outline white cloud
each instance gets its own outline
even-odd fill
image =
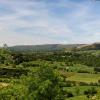
[[[20,9],[22,8],[20,5],[20,8],[13,7],[15,8],[12,8],[16,10],[14,11],[18,11],[14,14],[2,17],[0,17],[1,22],[0,26],[6,27],[8,30],[4,33],[8,34],[13,35],[14,33],[14,29],[23,28],[27,28],[31,29],[29,28],[33,29],[32,28],[35,30],[31,30],[33,31],[36,30],[36,31],[38,33],[42,35],[43,35],[43,37],[39,37],[38,34],[37,35],[35,34],[34,36],[34,32],[32,32],[33,36],[31,35],[33,38],[33,39],[37,39],[34,37],[38,36],[38,38],[43,38],[45,35],[47,39],[48,37],[48,40],[44,41],[48,43],[50,42],[49,36],[51,35],[51,37],[61,36],[68,35],[66,34],[71,32],[70,30],[65,23],[60,21],[59,19],[55,18],[54,18],[51,16],[50,16],[49,12],[50,14],[49,10],[46,10],[44,3],[42,6],[44,7],[41,9],[37,8],[37,6],[38,4],[38,6],[42,4],[40,3],[35,3],[36,5],[34,5],[34,9],[31,10],[26,7],[28,6],[29,8],[30,3],[24,8],[26,9]],[[22,16],[33,16],[33,20],[31,22],[26,20],[20,19]],[[43,40],[45,39],[38,39],[41,40],[40,43],[43,42],[44,44]],[[21,34],[22,33],[15,33],[15,34],[19,34],[19,38]],[[35,29],[36,28],[40,29],[41,30],[37,30]],[[23,35],[22,35],[23,37],[25,36]],[[10,33],[12,33],[13,31],[13,34]],[[6,40],[9,38],[5,39]],[[52,37],[51,40],[52,42]],[[21,40],[20,43],[22,42]],[[26,5],[25,3],[24,5]]]
[[[95,15],[91,14],[91,9],[90,5],[86,5],[78,3],[67,1],[66,3],[66,0],[60,1],[58,2],[60,3],[51,3],[49,4],[42,1],[40,2],[41,1],[32,0],[29,2],[26,0],[25,2],[21,1],[20,2],[15,0],[14,1],[4,0],[2,1],[0,1],[1,4],[6,5],[12,9],[13,9],[14,13],[10,14],[8,14],[5,16],[0,16],[0,42],[3,43],[5,42],[9,44],[9,45],[24,44],[41,44],[46,43],[44,44],[51,43],[81,43],[88,42],[99,41],[99,39],[98,35],[100,32],[99,25],[100,27],[100,20],[94,18],[97,18],[97,15]],[[52,14],[51,7],[55,7],[53,6],[60,8],[64,7],[66,14],[65,13],[63,17],[59,17],[56,15],[61,13],[56,13]],[[70,10],[71,8],[72,12],[68,12],[67,10]],[[88,20],[88,19],[92,19],[93,20]],[[26,19],[23,18],[26,17]],[[31,18],[31,19],[28,18],[32,17]],[[22,29],[21,31],[19,30]],[[90,37],[88,36],[91,35]],[[94,39],[93,37],[94,35]]]
[[[29,35],[23,35],[21,34],[19,35],[15,33],[10,33],[12,34],[0,34],[0,45],[4,44],[5,43],[9,44],[7,45],[9,46],[16,45],[20,45],[27,44],[25,45],[39,44],[47,44],[47,40],[48,42],[49,43],[51,44],[56,43],[54,44],[61,43],[53,39],[50,39],[46,37],[42,37],[36,36],[32,37]],[[41,43],[41,41],[42,41],[42,42]]]

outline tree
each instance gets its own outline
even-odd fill
[[[31,75],[31,77],[29,76],[26,81],[21,83],[25,83],[25,87],[27,92],[26,91],[25,97],[30,100],[63,100],[64,98],[63,93],[62,95],[62,90],[60,86],[60,78],[58,74],[51,68],[46,66],[43,66],[39,68],[38,72]]]
[[[8,45],[7,44],[3,44],[3,48],[6,49],[8,48]]]
[[[83,94],[87,95],[88,98],[90,98],[90,96],[95,96],[93,95],[97,94],[97,90],[93,87],[89,89],[83,92],[85,93]]]

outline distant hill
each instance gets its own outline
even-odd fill
[[[79,46],[78,49],[83,50],[100,50],[100,42],[96,43],[95,43],[87,45]]]
[[[17,51],[56,51],[63,50],[76,48],[81,45],[83,44],[70,44],[66,45],[60,44],[48,44],[46,45],[21,45],[17,46],[9,47],[10,50]]]
[[[66,45],[62,44],[53,44],[39,45],[21,45],[9,47],[10,50],[17,51],[25,51],[23,52],[30,51],[54,51],[67,50],[74,50],[72,49],[81,50],[100,50],[100,43],[95,43],[91,44],[64,44]]]

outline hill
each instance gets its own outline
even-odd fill
[[[83,50],[100,50],[100,42],[96,43],[95,43],[87,45],[79,46],[78,49]]]
[[[15,51],[23,51],[21,52],[25,51],[23,52],[30,51],[43,51],[41,52],[46,51],[54,51],[69,50],[74,50],[72,49],[76,48],[76,50],[100,50],[100,43],[94,43],[92,44],[51,44],[37,45],[21,45],[9,47],[10,50]]]
[[[45,45],[21,45],[17,46],[9,47],[10,50],[17,51],[56,51],[68,49],[72,49],[77,47],[83,44],[69,44],[65,45],[61,44],[47,44]]]

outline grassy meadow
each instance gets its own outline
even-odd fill
[[[88,51],[78,51],[80,52],[73,51],[63,52],[65,51],[59,52],[46,52],[41,53],[31,52],[32,53],[24,52],[13,52],[5,49],[1,49],[0,60],[1,58],[0,67],[0,100],[92,100],[94,97],[94,100],[100,100],[100,71],[99,73],[100,57],[99,59],[100,54],[99,51]]]

